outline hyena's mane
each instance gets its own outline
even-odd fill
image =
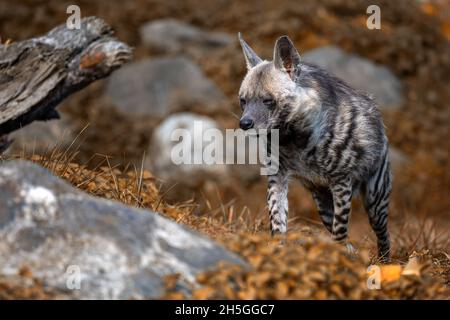
[[[375,100],[365,92],[352,88],[345,82],[316,65],[302,62],[300,76],[296,79],[296,83],[299,88],[313,91],[316,95],[318,107],[317,116],[312,120],[307,121],[307,117],[300,110],[296,111],[296,115],[290,116],[291,121],[284,126],[290,129],[285,136],[290,135],[300,137],[296,141],[299,147],[309,152],[310,156],[313,152],[328,153],[332,152],[338,157],[347,156],[348,146],[352,146],[350,151],[353,155],[352,162],[359,171],[354,173],[360,179],[364,180],[372,174],[373,168],[378,166],[387,151],[387,142],[384,130],[384,126]],[[342,143],[335,143],[338,139]]]
[[[301,87],[315,89],[319,95],[321,104],[328,108],[336,108],[343,103],[350,100],[348,99],[358,97],[356,98],[367,101],[369,103],[375,104],[375,102],[371,96],[365,92],[353,88],[344,81],[318,66],[310,63],[302,62],[300,68],[301,72],[299,77],[296,80],[297,85]]]

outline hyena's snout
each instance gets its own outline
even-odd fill
[[[244,130],[246,130],[250,129],[254,127],[254,120],[251,118],[247,116],[245,116],[240,119],[240,128]]]

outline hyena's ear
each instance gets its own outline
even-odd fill
[[[293,81],[300,73],[300,56],[294,45],[290,39],[286,36],[282,36],[276,41],[274,51],[274,64],[277,69],[287,72]]]
[[[259,57],[252,49],[243,39],[240,32],[239,31],[238,36],[245,58],[247,67],[249,70],[258,64],[263,61],[259,58]]]

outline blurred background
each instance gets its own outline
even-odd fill
[[[116,72],[110,78],[95,83],[64,101],[59,109],[63,119],[46,123],[34,123],[13,135],[15,143],[10,153],[46,153],[53,144],[65,151],[75,140],[74,161],[92,167],[104,164],[106,156],[118,169],[142,165],[157,177],[166,200],[174,202],[192,201],[198,204],[193,215],[224,215],[227,219],[237,215],[249,220],[249,225],[267,227],[265,203],[266,181],[255,167],[239,165],[227,166],[176,166],[170,162],[170,132],[175,128],[191,128],[194,120],[203,120],[206,127],[237,128],[239,112],[237,93],[246,69],[237,38],[238,31],[261,57],[271,60],[274,40],[285,33],[293,40],[303,59],[325,67],[354,86],[374,94],[381,108],[391,145],[391,159],[394,169],[394,187],[391,208],[391,227],[398,236],[419,236],[413,232],[403,235],[404,226],[441,235],[450,227],[450,131],[450,2],[445,0],[429,1],[365,1],[359,0],[247,1],[153,0],[119,1],[114,0],[76,1],[0,0],[0,34],[2,41],[20,41],[43,34],[67,20],[66,8],[73,3],[80,7],[82,17],[94,15],[102,18],[115,29],[118,38],[134,47],[134,61]],[[310,195],[293,181],[290,193],[290,228],[305,222],[317,224],[319,220]],[[351,228],[353,234],[366,234],[369,228],[360,203],[356,200],[352,223],[361,226]],[[381,30],[369,30],[366,25],[368,5],[377,4],[381,10]]]

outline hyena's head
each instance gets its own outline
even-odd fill
[[[239,39],[243,50],[248,71],[241,85],[239,92],[240,103],[242,110],[242,116],[240,120],[240,126],[243,130],[247,130],[251,128],[260,129],[272,129],[277,127],[276,122],[283,121],[283,117],[287,119],[292,111],[292,104],[296,104],[299,94],[296,82],[300,74],[300,56],[290,39],[286,36],[281,37],[275,42],[273,61],[263,61],[250,47],[242,38],[239,33]]]

